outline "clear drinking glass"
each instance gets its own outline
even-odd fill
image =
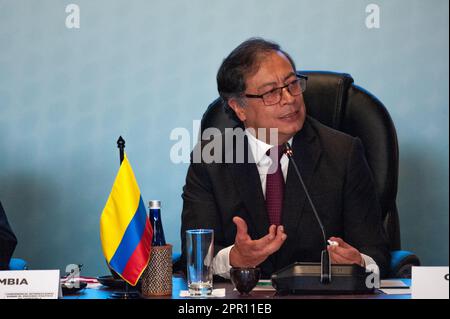
[[[212,229],[194,229],[186,231],[186,240],[187,272],[187,281],[190,295],[195,296],[206,296],[212,294],[213,284],[213,280],[212,263],[214,251],[213,252],[214,232]]]

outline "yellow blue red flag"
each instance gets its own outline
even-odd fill
[[[149,261],[153,232],[141,195],[139,188],[130,164],[125,154],[112,188],[111,192],[101,215],[100,222],[100,234],[103,252],[106,259],[111,268],[115,271],[127,282],[134,287],[147,266]]]

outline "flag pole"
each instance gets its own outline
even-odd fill
[[[130,293],[129,290],[129,283],[124,280],[125,284],[125,292],[121,293],[116,293],[112,294],[112,298],[115,299],[132,299],[139,298],[139,294],[135,293]],[[125,141],[122,137],[120,135],[117,141],[117,147],[119,148],[120,160],[120,165],[121,165],[124,159],[124,155]]]
[[[120,165],[123,162],[124,156],[125,140],[121,137],[123,136],[119,136],[119,137],[117,141],[117,147],[119,148],[120,154]]]

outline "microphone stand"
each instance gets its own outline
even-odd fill
[[[273,273],[271,277],[272,283],[278,294],[286,293],[301,294],[307,294],[352,293],[362,293],[369,294],[374,293],[374,288],[367,284],[367,280],[371,273],[366,271],[365,267],[361,267],[360,265],[348,264],[331,265],[331,261],[327,246],[327,236],[323,225],[297,166],[293,158],[293,151],[290,145],[286,142],[284,151],[293,167],[299,179],[322,233],[324,244],[324,249],[322,250],[320,263],[310,262],[296,262],[285,267]],[[332,280],[331,272],[332,268],[335,275]]]
[[[309,203],[312,209],[316,219],[320,227],[323,236],[324,248],[321,253],[321,276],[320,280],[322,284],[327,284],[331,282],[331,262],[327,248],[327,238],[324,227],[318,214],[314,204],[311,198],[301,175],[297,165],[293,159],[293,151],[289,143],[285,143],[285,147],[284,152],[287,156],[290,162],[293,166],[296,173],[300,181]]]

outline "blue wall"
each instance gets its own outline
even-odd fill
[[[102,255],[99,237],[99,219],[119,165],[116,141],[119,135],[125,137],[127,153],[138,180],[144,200],[161,199],[166,238],[178,251],[182,189],[188,165],[171,163],[169,155],[173,142],[169,134],[175,127],[185,127],[192,131],[192,120],[199,119],[209,102],[216,97],[215,74],[223,58],[240,42],[251,36],[263,36],[277,41],[293,56],[300,68],[344,71],[352,74],[356,82],[376,95],[388,108],[398,131],[401,158],[398,203],[402,227],[403,246],[418,253],[426,265],[448,265],[449,239],[448,211],[449,55],[449,4],[447,0],[406,0],[374,1],[381,9],[380,29],[368,29],[365,24],[367,0],[222,1],[200,0],[180,1],[122,1],[52,0],[32,1],[0,0],[0,197],[19,240],[15,256],[26,258],[33,269],[64,268],[68,263],[84,263],[84,274],[99,275],[108,273]],[[70,3],[78,4],[81,11],[81,29],[67,29],[65,7]]]

